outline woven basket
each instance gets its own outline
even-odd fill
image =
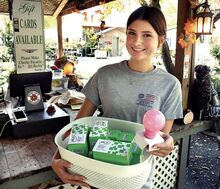
[[[96,160],[71,152],[66,149],[69,138],[68,137],[63,140],[62,139],[63,134],[67,131],[72,128],[73,124],[78,123],[80,124],[83,123],[90,125],[94,125],[95,121],[100,120],[108,120],[108,125],[110,129],[118,129],[122,131],[129,132],[135,132],[143,129],[143,125],[131,122],[114,119],[101,117],[85,117],[77,120],[69,124],[62,129],[55,137],[55,142],[58,147],[62,159],[66,160],[72,163],[73,165],[69,170],[69,172],[85,176],[87,179],[87,183],[91,185],[100,189],[139,189],[145,184],[146,180],[150,173],[151,167],[152,156],[146,153],[143,157],[143,162],[133,165],[117,165]]]

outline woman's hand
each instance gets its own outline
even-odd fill
[[[62,182],[71,184],[72,185],[83,186],[89,188],[90,188],[90,185],[89,185],[85,182],[86,178],[84,177],[83,176],[70,174],[67,170],[68,167],[69,169],[72,165],[72,164],[66,161],[61,159],[59,156],[59,152],[56,152],[52,160],[52,167],[55,172],[62,181]]]
[[[160,156],[160,157],[164,157],[170,154],[171,151],[174,150],[174,141],[173,137],[169,135],[164,133],[160,133],[160,134],[164,140],[164,142],[159,144],[156,144],[152,147],[159,150],[157,150],[149,152],[153,155]]]
[[[58,150],[57,150],[52,160],[52,167],[55,172],[57,175],[62,181],[62,182],[71,184],[72,185],[84,186],[85,187],[90,188],[90,185],[85,182],[86,180],[86,178],[80,175],[75,174],[71,174],[66,170],[69,168],[74,165],[66,161],[61,159],[60,155]],[[94,113],[96,109],[96,107],[90,100],[86,98],[84,102],[81,107],[80,111],[78,113],[75,119],[78,119],[83,117],[92,116]],[[70,130],[66,131],[62,137],[63,140],[70,135],[71,130],[69,129]]]

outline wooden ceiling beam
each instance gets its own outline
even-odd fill
[[[82,3],[79,3],[79,1],[75,0],[71,1],[69,1],[65,6],[60,13],[61,16],[67,15],[72,13],[75,12],[79,12],[89,8],[97,6],[101,4],[109,3],[110,2],[115,0],[98,0],[100,1],[94,0],[87,0]]]
[[[63,9],[67,3],[69,1],[67,0],[62,0],[58,7],[56,9],[53,14],[54,17],[57,17]]]
[[[77,3],[77,1],[71,1],[73,2],[68,2],[64,8],[62,10],[59,15],[62,16],[64,16],[70,14],[74,12],[78,12],[80,11],[76,9]]]

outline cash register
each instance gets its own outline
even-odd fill
[[[48,104],[44,99],[44,94],[45,94],[51,91],[52,72],[37,72],[33,73],[11,74],[9,78],[9,89],[11,98],[17,98],[18,102],[16,106],[8,110],[8,114],[11,120],[11,128],[13,136],[18,138],[34,136],[42,134],[51,133],[56,133],[62,128],[70,122],[70,116],[63,110],[59,107],[54,104]],[[16,113],[18,117],[16,119]]]

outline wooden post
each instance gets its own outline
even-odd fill
[[[59,15],[57,17],[57,24],[58,38],[58,57],[56,58],[59,58],[63,56],[63,48],[62,33],[62,17],[63,16]]]
[[[177,40],[176,47],[176,56],[175,61],[176,59],[174,71],[176,77],[178,78],[182,85],[183,104],[183,108],[185,111],[188,107],[188,102],[189,92],[190,82],[192,63],[192,58],[191,60],[192,52],[192,46],[191,44],[188,48],[182,49],[178,43],[178,38]],[[180,35],[182,33],[184,33],[184,25],[186,21],[190,18],[191,13],[191,9],[190,4],[188,0],[178,0],[178,7],[177,26],[177,39]]]

